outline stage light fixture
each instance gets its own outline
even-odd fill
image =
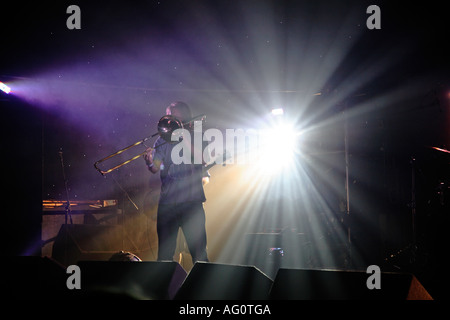
[[[7,94],[9,94],[11,91],[10,87],[9,87],[5,84],[2,82],[0,82],[0,90],[6,93]]]
[[[286,168],[294,162],[295,156],[298,152],[298,145],[299,133],[293,125],[288,123],[283,122],[260,131],[259,149],[260,155],[257,167],[263,172],[271,174],[278,172],[281,169]]]
[[[283,108],[275,108],[274,110],[273,108],[271,112],[273,116],[280,116],[284,115],[284,111]]]

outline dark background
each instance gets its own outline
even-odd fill
[[[0,81],[18,86],[18,94],[0,95],[2,139],[2,223],[3,247],[10,254],[18,255],[39,253],[41,199],[66,199],[59,152],[62,151],[72,199],[119,199],[127,202],[122,192],[110,178],[101,176],[92,166],[101,157],[155,132],[157,122],[170,102],[181,99],[192,106],[195,114],[206,113],[209,127],[234,128],[253,125],[256,119],[277,105],[283,105],[290,117],[304,120],[310,125],[337,119],[312,131],[308,137],[309,148],[323,152],[343,150],[343,110],[348,115],[350,166],[352,227],[355,246],[360,248],[367,260],[417,272],[432,286],[437,284],[444,266],[441,258],[448,242],[444,235],[448,222],[450,195],[450,155],[428,148],[432,146],[450,149],[448,9],[442,2],[362,1],[137,1],[130,5],[120,1],[35,2],[16,1],[1,5]],[[130,195],[138,197],[149,187],[156,188],[158,180],[150,180],[140,164],[132,164],[114,175]],[[366,9],[372,3],[381,7],[381,30],[369,30],[365,27]],[[68,30],[66,7],[76,3],[81,9],[81,30]],[[416,209],[416,238],[412,232],[412,210]],[[402,250],[402,254],[386,260],[390,253]],[[416,190],[416,203],[412,202],[412,190]]]

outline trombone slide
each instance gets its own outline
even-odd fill
[[[105,175],[129,163],[135,160],[144,155],[147,151],[147,150],[123,162],[111,168],[106,170],[102,170],[98,165],[103,162],[124,152],[127,150],[139,145],[142,144],[150,138],[145,138],[145,139],[138,141],[135,143],[116,152],[106,157],[95,162],[94,165],[95,169],[101,173],[103,175]]]

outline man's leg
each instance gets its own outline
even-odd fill
[[[184,204],[182,208],[180,208],[181,221],[181,225],[189,250],[191,254],[193,263],[197,261],[208,261],[208,258],[206,249],[207,243],[207,239],[205,225],[205,212],[203,207],[203,203],[200,202],[196,203],[192,203]]]
[[[176,247],[176,242],[178,231],[179,225],[177,219],[176,210],[175,206],[167,205],[159,205],[157,215],[157,224],[158,246],[158,261],[168,260],[172,262]]]

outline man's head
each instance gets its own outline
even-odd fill
[[[167,115],[171,115],[183,122],[192,119],[192,113],[190,108],[186,103],[179,101],[170,104],[166,109],[166,113]]]

